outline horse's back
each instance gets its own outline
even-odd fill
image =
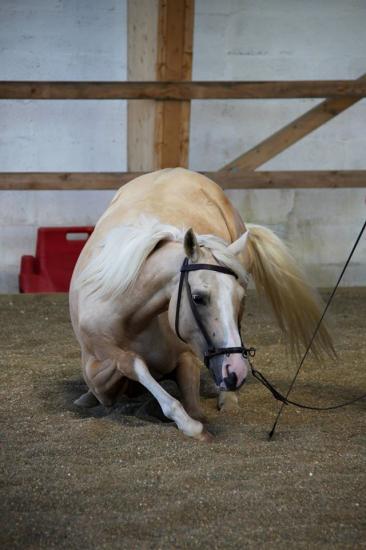
[[[235,210],[221,188],[215,183],[204,175],[181,168],[165,169],[143,175],[131,181],[119,190],[105,213],[97,223],[97,230],[103,232],[118,225],[136,220],[139,215],[143,214],[156,218],[162,223],[170,224],[179,227],[191,227],[199,234],[214,234],[221,237],[230,242],[235,239],[242,230],[238,216]]]
[[[86,244],[79,258],[74,272],[74,276],[87,264],[101,241],[114,229],[123,225],[136,223],[141,215],[155,219],[164,224],[169,224],[181,229],[187,229],[191,227],[198,234],[211,234],[222,238],[228,242],[233,242],[246,229],[239,215],[219,186],[204,175],[181,168],[165,169],[142,175],[120,188],[107,209],[98,222],[93,233]]]

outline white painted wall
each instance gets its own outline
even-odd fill
[[[125,80],[127,72],[126,11],[126,0],[0,0],[0,80]],[[126,169],[126,103],[121,101],[0,101],[0,171],[117,171]],[[77,225],[94,224],[109,202],[114,193],[99,191],[38,191],[30,192],[0,191],[0,292],[17,290],[20,255],[34,252],[37,227],[48,225]]]
[[[366,72],[366,0],[217,0],[196,0],[193,79],[300,79],[355,78]],[[122,80],[126,78],[126,0],[0,0],[0,79],[28,80]],[[0,101],[0,171],[110,171],[126,169],[126,115],[124,102]],[[295,254],[304,262],[313,281],[324,286],[332,285],[366,214],[365,190],[311,190],[229,191],[247,221],[268,224],[293,243]],[[317,101],[305,100],[271,101],[193,102],[190,162],[191,168],[215,170],[311,107]],[[0,291],[16,291],[20,256],[34,251],[36,227],[43,225],[93,224],[106,206],[113,192],[0,192]],[[262,169],[366,169],[366,102],[362,101],[267,164]],[[366,284],[366,239],[365,237],[343,282],[350,285]]]
[[[366,72],[366,0],[236,0],[196,0],[193,79],[220,80],[266,80],[329,79],[357,78]],[[294,252],[306,267],[310,277],[318,286],[333,286],[366,216],[366,189],[335,190],[263,190],[231,191],[227,194],[235,200],[245,220],[268,225],[293,244]],[[192,168],[215,170],[227,163],[318,103],[317,100],[193,101],[191,127],[190,160]],[[264,170],[303,170],[366,169],[366,100],[363,100],[261,167]],[[343,285],[366,285],[366,239],[365,235],[356,252],[353,261],[343,280]]]

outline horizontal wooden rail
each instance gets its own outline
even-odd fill
[[[252,189],[301,188],[366,188],[366,170],[350,171],[284,171],[268,172],[270,171],[228,173],[218,172],[202,172],[215,181],[224,189]],[[0,190],[99,190],[116,189],[142,174],[141,172],[124,172],[88,173],[84,172],[70,173],[53,173],[41,172],[37,173],[25,172],[0,172]]]
[[[337,98],[328,98],[277,131],[221,168],[222,171],[242,171],[255,170],[301,139],[358,102],[362,98],[349,97],[345,96]],[[366,81],[366,73],[357,80]]]
[[[149,99],[172,100],[207,99],[244,99],[325,98],[349,96],[362,98],[366,96],[366,82],[351,80],[324,80],[320,81],[236,81],[168,82],[88,82],[0,81],[0,99],[6,99],[63,100],[80,99],[84,100]]]

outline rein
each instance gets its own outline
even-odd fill
[[[294,385],[305,360],[327,311],[331,303],[342,278],[349,264],[366,227],[366,221],[365,221],[354,243],[347,259],[339,276],[335,286],[329,298],[321,316],[315,328],[314,332],[301,360],[285,396],[281,396],[282,403],[271,430],[268,435],[269,440],[271,440],[274,434],[283,409],[285,404],[292,404],[296,406],[313,410],[322,411],[340,408],[349,405],[366,397],[366,393],[359,397],[337,405],[326,407],[311,407],[298,404],[289,400],[288,397]],[[262,375],[259,376],[264,380],[260,380],[273,394],[278,399],[272,390],[274,390],[279,397],[280,395]]]

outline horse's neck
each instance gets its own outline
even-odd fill
[[[161,246],[148,257],[143,266],[134,285],[128,293],[128,311],[126,311],[129,325],[138,329],[146,325],[155,316],[167,310],[172,293],[179,279],[180,269],[184,256],[182,244],[178,243],[166,243]]]

